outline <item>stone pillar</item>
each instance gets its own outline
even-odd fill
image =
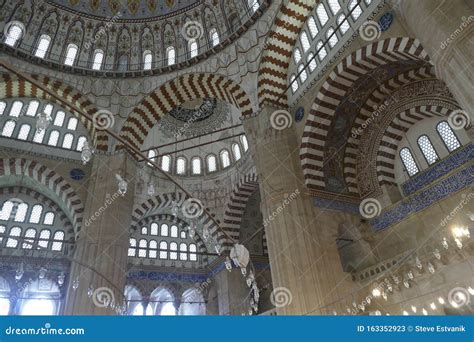
[[[275,109],[267,105],[258,116],[244,121],[244,127],[250,142],[250,148],[258,173],[261,197],[261,205],[268,247],[274,293],[278,302],[278,294],[281,293],[282,306],[276,308],[279,314],[295,315],[300,314],[331,314],[332,310],[343,311],[334,304],[353,287],[350,275],[343,272],[336,243],[337,234],[339,225],[344,222],[357,222],[356,216],[341,212],[316,208],[312,197],[307,192],[303,177],[299,155],[299,145],[294,131],[291,127],[281,130],[274,129],[270,123],[270,118]],[[284,303],[289,290],[292,303]]]
[[[214,276],[215,284],[217,291],[218,315],[241,315],[243,312],[248,313],[249,305],[249,299],[247,296],[251,290],[247,286],[244,278],[241,273],[240,269],[235,268],[230,272],[225,269],[225,268]]]
[[[72,262],[64,313],[68,315],[113,315],[117,313],[110,308],[100,307],[103,299],[113,295],[116,303],[123,303],[123,291],[125,286],[130,226],[134,200],[134,184],[133,180],[136,170],[135,164],[125,152],[112,156],[106,156],[96,155],[93,160],[93,164],[88,186],[88,196],[85,208],[83,224],[76,245],[74,256],[76,262]],[[118,192],[118,184],[115,174],[119,174],[129,181],[127,193],[123,196]],[[95,291],[95,296],[89,297],[87,292],[90,285]],[[79,280],[79,287],[74,291],[73,282]],[[83,264],[91,267],[97,271],[95,273]],[[99,301],[92,301],[95,297]],[[97,306],[95,302],[100,302]]]
[[[474,112],[474,70],[474,2],[467,0],[398,0],[399,10],[405,25],[411,36],[419,40],[435,66],[437,76],[445,82],[462,108],[472,116]]]

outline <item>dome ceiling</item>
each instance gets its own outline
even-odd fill
[[[190,9],[202,3],[202,0],[83,0],[48,0],[51,5],[74,12],[80,15],[85,15],[99,17],[111,17],[119,15],[121,19],[143,19],[160,17],[174,15]]]

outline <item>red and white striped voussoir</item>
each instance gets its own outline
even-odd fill
[[[62,103],[53,98],[43,90],[27,81],[16,76],[3,73],[0,77],[0,98],[11,98],[20,97],[46,99],[63,107]],[[78,107],[85,112],[91,115],[97,112],[92,103],[79,92],[71,87],[64,84],[56,80],[53,80],[45,76],[35,75],[30,76],[40,82],[47,88],[63,98],[66,101]],[[77,116],[80,121],[87,129],[94,144],[97,143],[98,149],[107,150],[108,140],[108,136],[103,132],[96,132],[92,122],[71,110],[70,106],[63,109],[71,111],[73,115]]]
[[[301,144],[300,157],[307,187],[314,190],[324,190],[326,185],[323,170],[323,166],[326,138],[331,127],[335,112],[340,103],[346,98],[346,94],[356,80],[375,68],[388,63],[407,60],[427,60],[428,56],[418,40],[405,37],[391,38],[370,44],[350,54],[341,61],[330,74],[327,81],[323,84],[313,104],[306,123]]]
[[[11,175],[20,176],[25,176],[30,177],[56,194],[61,200],[69,211],[69,214],[72,220],[72,224],[77,234],[80,230],[83,219],[84,207],[81,200],[72,187],[61,175],[41,164],[35,161],[23,159],[9,158],[0,159],[0,176],[7,176]]]
[[[273,29],[269,32],[260,64],[260,70],[258,78],[258,89],[259,105],[262,109],[265,103],[270,103],[279,107],[288,107],[287,96],[286,89],[288,85],[287,77],[292,53],[300,32],[313,8],[318,2],[314,0],[288,0],[283,2],[275,20]]]
[[[249,98],[245,91],[235,82],[221,75],[213,74],[187,74],[178,77],[164,84],[145,98],[133,111],[127,119],[121,131],[120,136],[137,148],[141,147],[150,129],[166,114],[181,104],[194,99],[207,97],[216,98],[234,105],[240,109],[243,116],[249,116],[252,112],[252,106]]]

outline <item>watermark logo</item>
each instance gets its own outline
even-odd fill
[[[271,114],[270,119],[270,123],[273,128],[277,130],[282,130],[291,127],[292,123],[292,117],[290,113],[286,110],[276,110]]]
[[[95,289],[92,296],[92,300],[95,306],[102,308],[107,307],[113,303],[115,299],[114,296],[113,292],[110,288],[106,287],[102,287]]]
[[[201,216],[204,210],[203,204],[199,199],[195,198],[188,198],[183,204],[181,209],[183,214],[186,218],[192,219]]]
[[[294,193],[289,194],[285,194],[284,199],[280,205],[267,217],[263,220],[263,226],[266,227],[270,224],[270,222],[274,220],[291,202],[296,198],[297,198],[300,193],[299,189],[295,189]]]
[[[359,206],[359,211],[362,217],[369,219],[376,217],[380,214],[382,208],[380,203],[377,199],[371,198],[367,198],[362,201]]]
[[[459,35],[474,21],[474,16],[472,14],[468,17],[463,16],[461,19],[461,23],[457,29],[446,39],[440,44],[440,48],[443,50],[451,43],[455,40],[456,40]]]
[[[448,117],[448,122],[451,128],[455,130],[459,130],[468,128],[469,127],[471,122],[470,117],[467,112],[466,112],[462,110],[454,110]]]
[[[201,23],[197,21],[187,21],[183,26],[181,32],[182,36],[188,41],[196,40],[200,39],[203,35],[204,31],[203,27]]]
[[[469,304],[470,302],[470,295],[467,289],[461,287],[457,287],[452,289],[451,289],[448,294],[448,303],[455,308],[459,308]]]
[[[119,20],[122,15],[122,11],[118,11],[117,14],[110,18],[106,18],[105,25],[98,30],[94,35],[91,40],[85,42],[84,47],[87,51],[88,50],[100,40],[98,39],[104,38],[105,40],[107,33],[115,22]]]
[[[278,287],[273,289],[270,296],[270,300],[273,305],[278,308],[284,307],[290,305],[292,301],[292,294],[290,290],[288,288],[284,287]]]
[[[366,21],[360,26],[359,30],[359,34],[362,39],[366,41],[372,41],[380,38],[381,32],[381,28],[379,24],[377,22],[373,21]]]
[[[95,113],[94,112],[92,119],[94,127],[99,130],[105,130],[114,126],[115,122],[115,119],[113,113],[105,109],[102,109]]]

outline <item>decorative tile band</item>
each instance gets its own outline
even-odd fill
[[[437,183],[425,190],[413,195],[405,200],[394,208],[383,213],[379,216],[371,221],[374,232],[380,231],[389,227],[403,220],[411,214],[416,213],[428,207],[434,203],[443,199],[449,195],[465,188],[474,186],[474,165],[472,165]]]
[[[474,145],[470,144],[462,149],[444,159],[432,167],[404,183],[402,186],[404,194],[407,196],[419,190],[464,164],[474,160]]]
[[[347,212],[359,214],[359,206],[358,204],[341,201],[334,200],[332,199],[328,199],[317,197],[314,198],[314,203],[315,207],[332,210],[342,211]]]

